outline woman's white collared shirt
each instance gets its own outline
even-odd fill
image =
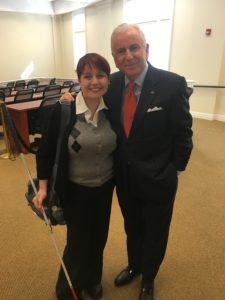
[[[101,97],[99,105],[93,117],[93,120],[89,119],[91,118],[91,111],[86,104],[82,94],[82,92],[79,92],[76,98],[76,114],[84,114],[85,119],[87,122],[93,124],[96,128],[98,123],[98,119],[99,111],[100,111],[104,109],[108,109],[104,102],[103,98]]]

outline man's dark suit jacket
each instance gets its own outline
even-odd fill
[[[109,109],[109,117],[113,128],[117,134],[118,138],[118,147],[116,155],[117,188],[126,192],[126,186],[131,193],[146,195],[146,197],[151,196],[154,189],[156,198],[158,193],[167,192],[177,179],[177,171],[184,171],[188,162],[193,147],[192,140],[192,117],[189,111],[189,103],[185,78],[173,73],[155,68],[148,63],[148,70],[143,85],[142,90],[133,122],[129,137],[127,139],[124,132],[122,122],[122,116],[123,94],[125,82],[125,76],[120,72],[112,73],[110,80],[110,85],[107,93],[104,97],[106,104]]]

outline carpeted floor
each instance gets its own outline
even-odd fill
[[[155,282],[155,300],[225,300],[225,123],[213,121],[194,119],[194,150],[187,170],[179,178],[179,190],[177,196],[166,257]],[[0,210],[1,214],[0,229],[0,300],[55,300],[54,288],[59,266],[59,262],[45,224],[37,218],[27,206],[24,195],[26,188],[27,176],[19,156],[15,161],[0,158],[0,173],[1,177],[0,190]],[[105,253],[103,281],[104,295],[102,300],[137,300],[140,286],[140,277],[128,286],[116,289],[113,284],[114,278],[121,269],[127,265],[125,239],[121,214],[117,204],[116,195],[114,198],[109,237]],[[53,228],[61,253],[64,247],[65,237],[65,226]],[[35,174],[34,155],[26,155],[29,164],[33,175]]]

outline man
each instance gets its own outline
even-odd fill
[[[104,98],[109,109],[111,123],[118,137],[118,148],[116,154],[117,195],[124,220],[127,239],[128,267],[121,271],[115,280],[115,286],[122,286],[130,282],[138,275],[142,274],[142,283],[139,300],[153,300],[154,281],[165,254],[178,180],[178,173],[184,170],[189,160],[192,149],[192,119],[189,109],[187,86],[185,78],[173,73],[154,68],[148,61],[149,47],[141,30],[135,25],[121,24],[113,31],[111,39],[111,50],[116,65],[120,71],[112,74],[108,92]],[[132,108],[128,101],[135,101],[136,108]],[[127,86],[130,81],[129,92]]]

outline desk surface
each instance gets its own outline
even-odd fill
[[[43,100],[33,100],[35,101],[24,102],[12,104],[7,105],[7,108],[11,110],[18,111],[26,111],[36,109],[39,107],[42,101]]]

